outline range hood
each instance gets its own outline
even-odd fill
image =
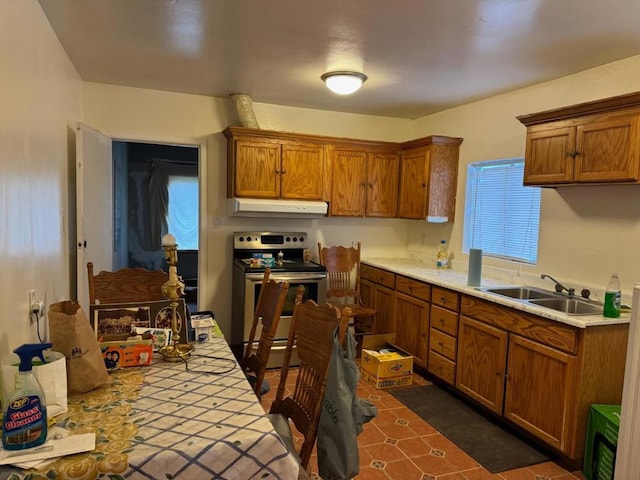
[[[320,218],[327,214],[328,206],[327,202],[317,201],[285,200],[271,199],[236,198],[228,198],[228,216],[257,217],[284,218]]]

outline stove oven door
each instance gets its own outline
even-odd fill
[[[307,273],[301,272],[272,272],[270,278],[277,282],[288,281],[289,285],[287,296],[278,326],[268,364],[268,368],[280,368],[283,364],[285,350],[291,323],[297,287],[302,284],[305,288],[303,301],[311,299],[320,304],[326,303],[326,272]],[[258,272],[245,274],[244,335],[244,346],[246,346],[253,320],[253,316],[262,285],[263,274]],[[294,346],[291,361],[291,366],[299,364]],[[257,339],[260,334],[259,330],[256,334]]]

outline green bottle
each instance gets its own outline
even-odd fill
[[[611,277],[607,285],[605,293],[604,301],[603,316],[610,318],[620,318],[621,294],[620,280],[616,272]]]

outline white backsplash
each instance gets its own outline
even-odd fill
[[[540,279],[541,273],[536,270],[536,266],[511,262],[515,266],[503,267],[489,264],[485,258],[482,265],[482,278],[489,278],[507,284],[525,285],[554,290],[554,283],[549,279]],[[569,279],[561,272],[542,272],[550,275],[568,288],[574,288],[576,296],[580,296],[582,289],[588,289],[591,293],[589,299],[596,301],[603,302],[606,285],[592,285]],[[435,268],[435,255],[432,251],[422,254],[413,251],[408,254],[408,258],[412,259],[430,268]],[[468,255],[464,255],[464,259],[451,258],[450,263],[454,271],[467,272]],[[622,291],[622,304],[631,306],[631,292]],[[488,262],[500,261],[492,259]]]

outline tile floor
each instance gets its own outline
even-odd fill
[[[490,473],[464,452],[386,391],[376,389],[361,381],[358,390],[358,396],[374,403],[378,409],[378,417],[364,425],[364,430],[358,437],[360,464],[360,472],[356,479],[361,480],[567,480],[586,479],[579,471],[570,472],[553,462],[549,462],[496,474]],[[267,412],[275,395],[279,379],[279,370],[268,371],[265,378],[270,382],[271,389],[262,399],[262,404]],[[314,452],[310,461],[312,478],[318,479],[317,458]],[[413,385],[424,385],[430,382],[415,373]],[[289,380],[292,389],[295,382],[295,369],[290,371]]]

